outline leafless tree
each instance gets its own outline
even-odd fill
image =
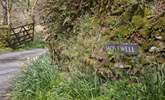
[[[1,6],[2,6],[3,18],[3,25],[8,24],[8,13],[7,12],[8,8],[7,4],[8,6],[8,2],[7,1],[9,0],[0,0]]]
[[[12,0],[0,0],[0,3],[2,7],[3,17],[3,25],[9,25],[10,23],[10,12],[12,8]]]

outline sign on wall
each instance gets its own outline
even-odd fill
[[[120,51],[124,53],[124,54],[131,55],[138,55],[138,50],[139,52],[138,48],[139,49],[137,44],[127,44],[129,43],[123,44],[118,44],[108,43],[105,47],[104,49],[107,51],[115,51],[113,52],[118,51]]]

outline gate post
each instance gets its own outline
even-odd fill
[[[32,38],[32,42],[34,40],[34,36],[35,28],[35,17],[36,16],[32,15],[33,27],[33,31],[32,36],[33,34]]]

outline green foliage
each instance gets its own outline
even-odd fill
[[[9,52],[10,51],[14,51],[10,48],[4,47],[5,46],[0,46],[0,53]]]
[[[75,26],[76,22],[77,19],[82,16],[88,14],[92,14],[96,13],[100,14],[108,11],[111,10],[110,8],[113,1],[114,0],[66,0],[68,1],[62,0],[55,0],[57,1],[52,0],[48,0],[47,2],[46,11],[46,16],[53,16],[51,17],[53,21],[51,24],[52,25],[53,23],[53,28],[55,32],[56,30],[56,34],[59,33],[65,33],[69,31],[72,31],[74,26]]]
[[[94,17],[84,16],[85,17],[80,20],[80,26],[79,24],[80,30],[80,32],[87,33],[94,29],[94,28],[98,27],[99,20],[96,20],[98,19]]]
[[[163,34],[164,21],[162,16],[155,23],[150,17],[153,13],[153,9],[148,9],[154,6],[145,2],[152,2],[154,1],[138,0],[109,0],[109,3],[107,0],[103,1],[93,0],[71,0],[67,1],[63,0],[57,0],[55,1],[49,0],[47,7],[47,15],[52,17],[53,21],[47,24],[50,28],[50,32],[51,38],[47,41],[51,55],[60,58],[58,64],[60,69],[68,70],[71,75],[67,81],[62,80],[62,83],[55,88],[51,89],[49,93],[50,100],[54,98],[59,99],[77,99],[84,100],[88,99],[97,100],[123,100],[121,99],[128,100],[136,99],[143,100],[159,100],[164,99],[164,94],[163,89],[160,88],[164,86],[164,77],[162,80],[158,80],[155,84],[155,80],[151,80],[149,76],[157,76],[159,71],[153,72],[148,76],[148,72],[144,74],[145,70],[151,69],[150,66],[153,62],[157,64],[162,63],[164,59],[161,52],[158,54],[152,54],[147,51],[151,46],[160,43],[164,43],[164,41],[158,40],[154,40],[155,33]],[[131,56],[127,56],[119,53],[110,52],[106,53],[102,48],[110,41],[117,43],[136,43],[140,45],[139,51],[139,55],[135,57]],[[97,77],[107,82],[105,84],[101,82],[101,84],[93,78],[86,79],[85,77],[92,74],[97,74]],[[39,92],[36,97],[42,97],[43,92]],[[75,77],[71,76],[76,72],[80,72],[81,74],[76,73]],[[121,12],[116,15],[112,12]],[[112,13],[113,16],[109,16],[108,12]],[[159,59],[163,59],[160,63]],[[119,64],[121,64],[121,68],[119,68]],[[161,66],[154,65],[159,68]],[[145,69],[148,65],[149,69]],[[105,88],[101,91],[100,88]],[[114,81],[108,81],[110,80],[116,80]],[[158,76],[161,78],[163,76]],[[112,76],[108,74],[112,74]],[[99,71],[101,74],[100,76]],[[80,76],[83,75],[84,77]]]
[[[119,26],[114,32],[116,33],[113,33],[117,35],[115,36],[118,36],[120,38],[124,37],[129,36],[130,32],[131,34],[131,29],[130,31],[129,27],[127,27],[123,25],[124,26]]]
[[[136,81],[131,80],[134,78],[127,77],[126,76],[124,80],[112,81],[111,81],[107,83],[102,87],[104,95],[99,97],[101,99],[92,99],[95,100],[135,100],[161,100],[165,99],[165,95],[164,86],[165,86],[164,82],[165,78],[164,76],[165,68],[164,70],[165,65],[164,64],[158,65],[160,64],[153,64],[146,66],[146,69],[150,68],[150,70],[146,71],[144,75]]]
[[[147,100],[161,100],[165,99],[165,89],[164,91],[165,83],[164,84],[165,76],[165,64],[158,64],[152,63],[150,66],[146,67],[148,69],[149,68],[151,69],[145,72],[147,73],[145,73],[143,78],[145,86],[143,92],[146,97]]]
[[[132,23],[137,29],[143,27],[145,25],[144,20],[145,19],[141,16],[133,16],[132,21]]]
[[[25,72],[17,78],[16,84],[13,95],[14,96],[13,99],[16,100],[23,100],[21,99],[27,100],[44,100],[45,97],[41,99],[39,99],[41,97],[39,96],[43,96],[39,93],[47,94],[49,89],[51,89],[55,83],[56,80],[58,80],[58,76],[54,73],[56,73],[56,71],[55,67],[51,66],[49,60],[50,59],[46,56],[43,56],[42,59],[40,59],[28,67],[27,72]],[[34,98],[39,98],[37,99]]]
[[[16,81],[16,85],[14,90],[13,91],[13,99],[16,100],[23,100],[21,99],[28,100],[57,100],[55,99],[62,100],[74,100],[72,99],[84,100],[92,98],[100,94],[99,84],[97,77],[94,75],[90,76],[78,74],[61,74],[56,68],[58,67],[50,65],[49,59],[48,56],[42,56],[39,60],[33,63],[33,64],[28,67],[27,71],[20,75]]]
[[[94,68],[92,67],[96,67],[96,61],[92,60],[88,59],[90,58],[88,57],[96,52],[101,51],[101,49],[97,51],[96,48],[101,48],[105,43],[105,39],[102,35],[100,29],[99,22],[97,18],[93,17],[92,17],[87,16],[80,20],[80,24],[79,33],[76,37],[72,38],[65,42],[63,42],[63,46],[68,48],[63,50],[63,55],[67,56],[70,59],[68,60],[63,60],[61,61],[63,65],[64,66],[60,66],[65,68],[66,67],[70,69],[68,70],[78,69],[86,73],[87,72],[91,73],[93,71],[94,73],[94,70],[89,70],[92,69]],[[103,55],[100,53],[99,53],[99,54]],[[89,62],[87,61],[89,60]],[[104,38],[101,38],[102,37]]]
[[[20,47],[16,49],[22,49],[26,50],[36,48],[44,48],[45,47],[45,43],[42,41],[31,41],[33,42],[29,42],[24,44],[20,46],[18,46]]]
[[[33,62],[33,64],[28,67],[27,71],[24,71],[18,78],[15,82],[16,82],[16,84],[15,88],[12,93],[12,99],[15,100],[70,100],[133,100],[131,99],[140,100],[164,100],[165,98],[165,86],[164,82],[165,78],[164,73],[165,73],[164,64],[151,64],[145,67],[146,69],[150,68],[151,70],[146,71],[143,76],[139,78],[129,77],[125,77],[123,80],[109,81],[105,83],[102,83],[96,75],[95,73],[91,74],[84,74],[78,71],[76,72],[61,72],[56,69],[58,67],[50,65],[50,61],[49,56],[45,55],[41,57],[40,57],[38,61]]]
[[[45,44],[46,45],[44,41],[43,41],[41,37],[39,37],[35,36],[35,39],[32,41],[24,44],[18,47],[17,50],[20,49],[29,50],[27,49],[40,48],[45,48]]]
[[[129,81],[127,80],[122,80],[118,81],[110,82],[106,85],[108,86],[104,88],[105,90],[104,89],[105,93],[105,97],[109,98],[104,100],[108,100],[110,99],[115,100],[122,100],[120,99],[125,100],[130,100],[134,99],[138,100],[136,99],[140,100],[142,99],[142,95],[141,90],[143,85],[142,84],[134,83],[129,83]]]
[[[148,34],[155,33],[154,25],[156,27],[153,21],[148,18],[154,12],[152,8],[153,8],[153,5],[147,2],[152,2],[154,1],[142,0],[67,0],[69,1],[61,0],[48,0],[45,13],[46,13],[45,16],[48,16],[53,21],[49,23],[45,23],[50,27],[50,39],[48,39],[48,44],[50,44],[49,49],[53,51],[58,51],[58,50],[62,51],[61,48],[64,49],[64,53],[66,50],[67,52],[67,57],[72,58],[72,56],[68,55],[69,53],[72,54],[68,49],[67,45],[71,45],[72,47],[70,48],[77,47],[75,48],[80,47],[77,45],[82,45],[82,49],[88,47],[92,52],[92,49],[98,46],[99,49],[100,45],[95,45],[90,47],[88,46],[84,46],[84,43],[89,45],[93,42],[87,41],[90,40],[97,40],[91,38],[96,38],[94,32],[99,36],[100,40],[102,44],[111,40],[116,40],[122,42],[128,42],[132,41],[141,45],[149,36]],[[56,52],[54,53],[54,55],[52,51],[51,56],[60,56],[56,58],[59,58],[64,55],[62,53]],[[113,11],[119,11],[121,10],[121,13],[111,17],[111,13],[113,16]],[[83,58],[79,53],[81,52],[74,52],[75,54],[80,55],[80,56],[78,57]],[[141,34],[138,36],[134,36],[132,40],[132,34],[133,36],[135,32],[135,34]],[[88,50],[88,54],[82,54],[88,56],[90,55]],[[94,24],[96,28],[94,30]],[[148,41],[144,42],[148,44]],[[162,29],[163,26],[159,28]],[[144,36],[146,38],[143,38],[143,34]],[[100,33],[100,37],[98,34]],[[162,23],[164,23],[163,20]],[[55,61],[54,58],[53,61]],[[148,35],[147,37],[145,36]]]
[[[2,43],[0,43],[0,48],[4,48],[6,46]]]
[[[164,30],[165,28],[165,17],[161,17],[154,25],[153,27],[154,29],[159,31],[160,32]]]

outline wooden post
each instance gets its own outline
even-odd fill
[[[34,41],[34,37],[35,27],[35,20],[34,9],[36,5],[39,0],[35,0],[34,5],[32,7],[31,11],[31,15],[33,23],[33,39]]]
[[[34,40],[34,36],[35,28],[35,17],[36,16],[32,15],[33,27],[33,31],[32,36],[33,34],[32,38],[32,42]]]

